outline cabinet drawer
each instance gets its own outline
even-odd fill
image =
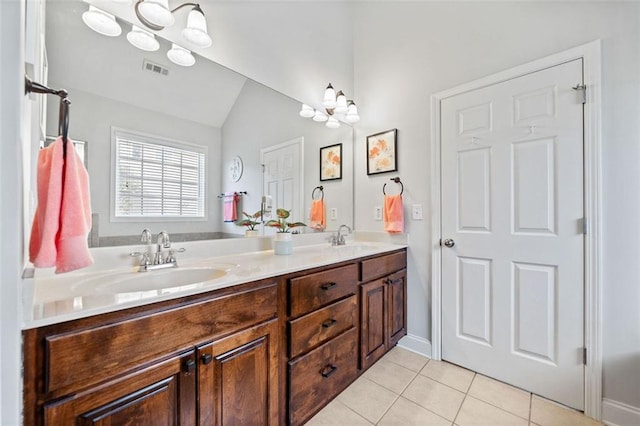
[[[294,361],[289,362],[289,373],[290,387],[289,406],[290,424],[295,425],[300,424],[317,411],[355,379],[357,375],[357,331],[355,327]]]
[[[320,344],[325,342],[351,328],[356,326],[357,316],[357,295],[353,296],[308,314],[290,322],[290,334],[291,338],[290,357],[293,358]]]
[[[345,266],[324,271],[289,280],[290,316],[295,317],[306,313],[351,294],[355,294],[357,290],[358,268],[356,264]]]
[[[275,317],[277,313],[277,285],[273,284],[259,289],[209,300],[128,320],[71,333],[49,336],[45,338],[45,392],[72,386],[70,390],[91,385],[116,376],[162,355],[186,348],[201,340],[223,335]]]
[[[361,281],[366,282],[399,270],[406,267],[406,251],[405,251],[395,253],[374,258],[362,261],[361,276]]]

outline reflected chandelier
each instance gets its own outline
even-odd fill
[[[182,31],[182,37],[187,44],[194,47],[205,48],[211,46],[212,40],[208,33],[206,20],[200,5],[196,3],[185,3],[178,6],[173,9],[169,9],[168,0],[137,0],[135,4],[135,13],[142,25],[153,31],[159,31],[175,23],[174,13],[184,7],[192,7],[187,17],[186,27]],[[100,34],[113,37],[119,36],[122,30],[114,16],[90,4],[89,10],[83,13],[82,18],[86,25]],[[127,40],[136,47],[145,51],[155,51],[159,49],[159,43],[152,32],[132,24],[132,29],[127,35]],[[191,66],[196,62],[190,50],[172,42],[172,48],[167,52],[167,56],[173,63],[183,66]],[[119,2],[123,0],[112,0]]]
[[[340,128],[340,122],[335,115],[344,115],[343,119],[348,123],[354,123],[360,120],[355,102],[352,100],[347,100],[342,90],[336,91],[330,82],[325,90],[324,98],[322,104],[324,111],[316,110],[304,103],[299,113],[300,117],[311,118],[317,122],[325,122],[325,125],[330,128]]]

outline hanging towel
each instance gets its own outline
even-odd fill
[[[238,208],[237,204],[240,198],[237,193],[225,193],[223,197],[223,218],[224,222],[235,222],[238,218],[237,214]]]
[[[404,216],[402,198],[400,194],[395,195],[385,195],[384,202],[383,216],[385,231],[391,233],[402,233],[404,230]]]
[[[326,220],[325,205],[323,199],[319,199],[315,200],[312,200],[309,217],[310,227],[317,230],[324,230],[326,227]]]
[[[55,273],[68,272],[92,265],[93,261],[88,248],[88,236],[91,226],[91,216],[88,173],[73,146],[71,140],[67,140],[68,148],[66,158],[63,157],[63,145],[62,138],[58,138],[52,145],[40,151],[38,159],[37,176],[37,187],[38,203],[32,229],[30,244],[30,261],[37,267],[56,267]]]
[[[57,255],[56,242],[59,226],[62,195],[62,185],[64,160],[63,155],[63,144],[58,140],[39,151],[37,165],[37,205],[31,231],[29,249],[30,261],[38,268],[55,267]]]

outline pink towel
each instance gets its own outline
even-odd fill
[[[404,230],[404,216],[402,198],[400,194],[395,195],[385,195],[384,200],[383,218],[384,222],[385,231],[391,233],[402,233]]]
[[[225,193],[223,201],[223,222],[234,222],[238,220],[237,211],[237,204],[240,198],[237,193],[229,194]]]
[[[37,175],[38,203],[33,224],[30,243],[30,261],[37,267],[56,267],[55,273],[68,272],[94,264],[89,251],[87,238],[91,227],[91,215],[88,174],[71,141],[67,141],[67,156],[63,158],[63,141],[59,137],[54,143],[39,152]]]
[[[321,199],[316,200],[312,200],[310,211],[310,222],[309,226],[314,229],[319,230],[324,230],[326,227],[326,217],[324,201]]]

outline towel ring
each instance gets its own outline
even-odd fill
[[[394,177],[396,178],[391,178],[390,180],[401,185],[401,191],[399,195],[402,195],[403,193],[404,187],[399,177]],[[387,183],[386,182],[383,186],[383,194],[386,195],[385,188]]]
[[[324,199],[324,195],[323,186],[318,186],[314,188],[312,192],[312,199],[315,200],[315,194],[316,190],[319,190],[321,194],[320,193],[321,197],[320,199],[322,200]]]

